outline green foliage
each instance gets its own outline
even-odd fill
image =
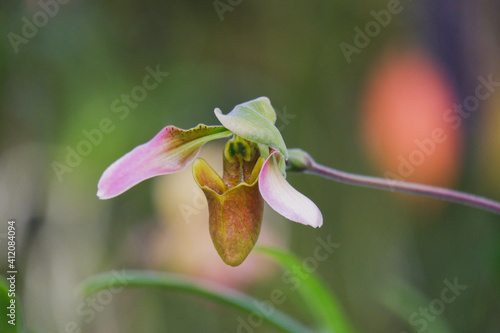
[[[104,273],[91,277],[82,283],[81,287],[83,294],[88,295],[109,287],[132,286],[150,287],[192,294],[211,300],[217,303],[224,304],[243,311],[259,313],[261,309],[256,305],[259,301],[252,297],[231,289],[203,280],[180,274],[170,274],[147,271],[129,271],[123,274],[123,281],[113,282],[113,273]],[[261,316],[266,322],[286,332],[295,333],[306,333],[310,330],[292,318],[279,311],[273,311],[272,314]]]
[[[269,324],[286,332],[295,333],[303,333],[312,331],[289,316],[276,309],[262,313],[261,301],[235,290],[212,283],[202,279],[180,274],[162,273],[150,271],[129,271],[124,273],[123,282],[113,280],[113,273],[103,273],[89,278],[81,284],[82,293],[87,296],[107,288],[121,286],[134,286],[158,288],[192,294],[250,313],[255,313],[262,317]],[[354,332],[350,326],[339,302],[316,274],[310,273],[300,284],[298,290],[304,301],[303,309],[308,311],[313,318],[316,325],[314,332],[324,332],[347,333]],[[268,247],[258,247],[257,251],[264,255],[268,256],[279,263],[285,269],[291,270],[296,266],[302,265],[300,259],[284,251]]]
[[[339,302],[334,295],[326,286],[319,276],[313,272],[307,275],[298,286],[298,290],[305,302],[304,309],[307,309],[315,320],[320,331],[325,332],[348,333],[353,331],[350,326]],[[261,253],[272,258],[280,263],[284,269],[292,270],[296,267],[300,267],[302,263],[298,257],[279,249],[268,247],[257,247],[256,250]]]

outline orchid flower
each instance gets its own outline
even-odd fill
[[[179,172],[193,162],[193,177],[207,198],[209,210],[209,231],[216,250],[227,265],[236,266],[242,263],[254,247],[260,232],[263,214],[264,200],[277,212],[292,221],[319,228],[323,221],[320,210],[312,201],[293,188],[285,179],[285,162],[288,158],[288,151],[279,130],[275,127],[276,113],[267,97],[261,97],[238,105],[226,116],[216,107],[215,114],[222,126],[208,126],[201,124],[193,128],[185,130],[172,126],[165,127],[150,141],[135,148],[115,162],[105,170],[98,184],[97,196],[101,199],[107,199],[117,196],[142,181],[155,176]],[[223,156],[223,174],[221,178],[203,159],[196,157],[203,145],[209,141],[231,137],[224,147]]]
[[[209,231],[216,250],[227,265],[236,266],[242,263],[254,247],[260,232],[263,214],[264,200],[277,212],[292,221],[319,228],[323,221],[321,213],[313,202],[293,188],[286,180],[285,170],[313,174],[332,180],[353,185],[414,194],[441,199],[470,206],[500,214],[500,202],[463,192],[427,185],[354,174],[327,167],[315,162],[308,153],[298,149],[287,149],[280,133],[275,126],[276,114],[268,98],[261,97],[238,105],[225,116],[219,109],[215,109],[215,114],[223,126],[208,126],[201,124],[189,130],[183,130],[173,126],[164,127],[151,141],[137,147],[119,159],[105,170],[98,184],[98,198],[105,199],[115,197],[142,181],[155,176],[181,171],[192,162],[194,179],[207,197],[209,212]],[[223,156],[223,174],[221,178],[204,159],[196,158],[203,145],[208,141],[231,137],[224,147]]]

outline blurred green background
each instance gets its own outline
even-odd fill
[[[281,271],[268,262],[256,260],[252,265],[228,270],[220,266],[214,248],[195,249],[200,238],[209,244],[207,222],[187,170],[186,182],[177,182],[178,174],[150,180],[107,202],[96,199],[97,181],[107,166],[137,145],[150,140],[163,127],[171,123],[185,129],[200,123],[217,124],[213,109],[219,106],[225,114],[235,105],[262,95],[269,97],[278,114],[277,122],[288,147],[302,147],[320,163],[355,173],[383,176],[388,171],[395,173],[400,162],[396,145],[422,139],[428,129],[449,125],[440,115],[447,111],[437,106],[437,118],[405,106],[421,106],[427,110],[427,99],[459,103],[474,95],[479,77],[499,77],[500,6],[494,1],[30,1],[0,2],[0,275],[7,271],[6,232],[9,219],[17,220],[18,297],[27,329],[34,332],[274,332],[267,326],[241,328],[238,318],[246,315],[190,296],[132,288],[102,296],[100,300],[81,298],[78,286],[85,278],[102,271],[142,268],[196,274],[239,289],[266,300],[275,287],[286,292],[287,301],[277,307],[308,323],[300,300]],[[261,240],[285,248],[304,258],[311,257],[318,246],[318,236],[341,245],[327,259],[318,263],[316,271],[340,298],[348,318],[359,332],[500,332],[500,217],[463,206],[351,187],[307,175],[289,174],[288,181],[317,204],[324,216],[323,228],[314,229],[284,220],[268,207]],[[420,178],[408,179],[448,186],[500,200],[500,94],[494,91],[478,110],[461,117],[461,127],[449,131],[451,139],[434,155],[444,159],[432,164],[429,158],[418,165]],[[441,299],[446,280],[468,286],[442,310],[434,299]],[[152,90],[139,89],[149,71],[157,69],[166,73]],[[100,129],[105,121],[108,134],[101,130],[90,145],[85,134]],[[418,310],[435,306],[439,313],[426,319]],[[413,137],[412,128],[424,124],[423,137]],[[419,50],[423,62],[399,50]],[[217,161],[223,149],[211,144]],[[415,73],[431,72],[422,80],[414,78]],[[67,160],[70,151],[80,151],[79,157]],[[346,43],[357,50],[346,57]],[[440,89],[426,89],[438,81]],[[3,318],[0,331],[8,331]]]

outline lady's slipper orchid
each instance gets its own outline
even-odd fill
[[[309,199],[297,191],[286,181],[284,160],[288,158],[288,151],[280,133],[275,126],[276,114],[267,97],[261,97],[254,100],[238,105],[225,116],[219,109],[215,109],[215,114],[223,126],[209,126],[201,125],[185,131],[170,125],[164,128],[150,141],[137,147],[112,164],[103,174],[99,182],[97,195],[101,199],[111,198],[122,193],[143,180],[156,176],[180,171],[193,161],[193,173],[195,180],[206,196],[209,208],[209,226],[210,234],[216,249],[225,263],[234,266],[241,264],[251,251],[259,236],[263,213],[264,200],[276,211],[290,220],[315,227],[322,226],[322,215],[316,205]],[[227,137],[234,136],[225,146],[223,154],[223,174],[222,178],[202,159],[196,159],[201,147],[209,141]]]

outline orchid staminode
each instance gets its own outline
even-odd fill
[[[260,232],[263,214],[264,200],[277,212],[292,221],[315,227],[321,227],[323,220],[320,210],[312,201],[293,188],[285,179],[285,162],[288,158],[288,151],[279,130],[275,127],[276,113],[267,97],[261,97],[238,105],[227,115],[222,114],[221,109],[215,109],[215,115],[223,126],[208,126],[201,124],[186,131],[173,126],[164,127],[152,140],[135,148],[115,162],[105,170],[98,184],[97,196],[101,199],[107,199],[117,196],[142,181],[152,177],[181,171],[193,162],[193,177],[207,198],[209,210],[209,231],[216,250],[227,265],[236,266],[242,263],[254,247]],[[221,178],[203,159],[196,157],[203,145],[209,141],[231,137],[224,147],[223,156],[223,174]]]

